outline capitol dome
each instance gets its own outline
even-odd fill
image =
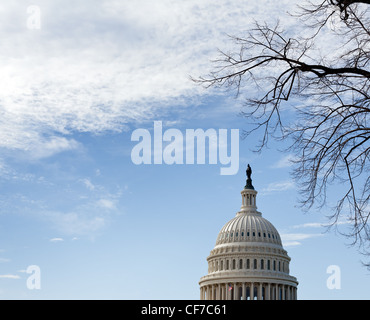
[[[257,211],[256,200],[257,193],[254,189],[251,178],[251,170],[248,164],[247,174],[248,178],[245,188],[241,191],[242,199],[242,205],[240,211],[222,227],[218,235],[215,246],[208,257],[208,274],[200,279],[200,300],[252,300],[256,299],[267,300],[295,300],[297,296],[297,279],[289,274],[289,264],[291,259],[282,245],[280,236],[276,228]]]
[[[219,233],[217,238],[216,245],[223,244],[239,242],[260,242],[279,245],[277,246],[282,246],[280,236],[278,232],[274,226],[267,220],[263,218],[259,212],[251,213],[242,212],[238,212],[237,216],[225,224]]]

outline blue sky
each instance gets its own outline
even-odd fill
[[[273,142],[260,155],[253,152],[259,137],[255,134],[239,142],[239,172],[234,175],[220,175],[221,164],[134,165],[131,158],[131,150],[137,144],[131,140],[131,134],[137,127],[153,131],[153,121],[162,121],[164,130],[174,128],[184,133],[188,129],[248,129],[248,120],[239,116],[242,102],[233,98],[233,93],[204,89],[189,80],[189,76],[205,75],[209,70],[211,59],[217,55],[217,49],[230,46],[226,34],[237,34],[248,28],[253,19],[271,21],[279,16],[287,28],[295,22],[286,13],[289,1],[200,1],[112,1],[54,1],[32,2],[39,11],[26,11],[32,3],[21,1],[0,4],[0,66],[1,70],[0,123],[0,299],[199,299],[199,278],[207,273],[206,257],[215,244],[218,232],[227,221],[233,218],[241,206],[240,191],[245,183],[245,168],[248,162],[253,168],[253,184],[258,192],[257,205],[263,216],[276,226],[291,259],[290,271],[299,281],[298,297],[302,299],[368,299],[369,273],[361,264],[362,256],[340,235],[325,231],[325,215],[330,214],[330,207],[303,213],[298,205],[298,189],[291,177],[290,154],[277,151],[287,146]],[[28,290],[26,268],[31,265],[39,266],[41,273],[41,289]],[[341,271],[341,289],[328,289],[326,282],[330,275],[326,271],[329,265],[338,265]],[[33,30],[31,19],[38,15],[40,26]],[[330,192],[334,194],[339,186],[333,186]]]

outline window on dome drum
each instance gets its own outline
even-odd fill
[[[268,233],[268,238],[270,238],[270,233]]]
[[[229,260],[226,260],[226,270],[229,270]]]
[[[254,264],[253,268],[256,269],[257,269],[257,259],[254,259]]]
[[[241,237],[244,237],[244,232],[242,230],[241,234]]]
[[[232,264],[232,269],[236,269],[236,263],[235,259],[233,259]]]
[[[258,236],[261,237],[261,233],[259,232],[258,231]]]
[[[251,260],[247,259],[247,264],[246,268],[249,269],[250,267],[250,261]]]
[[[266,233],[263,233],[263,237],[266,238]]]
[[[264,261],[265,260],[261,259],[261,268],[263,271],[264,267]]]
[[[281,271],[281,264],[279,260],[278,265],[278,271]]]
[[[238,237],[238,233],[237,231],[235,236]]]
[[[267,263],[267,269],[270,270],[270,260],[268,260]]]
[[[251,232],[247,231],[247,235],[249,238],[250,233]]]
[[[223,260],[221,260],[220,266],[220,270],[223,270]]]
[[[273,264],[273,270],[276,271],[276,262],[274,259]]]
[[[252,233],[253,237],[255,236],[255,232]]]
[[[243,267],[243,261],[241,258],[239,261],[239,269],[242,269]]]

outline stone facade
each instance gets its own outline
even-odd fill
[[[200,279],[200,300],[293,300],[297,300],[297,279],[289,274],[289,264],[291,259],[282,245],[279,233],[269,221],[263,218],[261,213],[257,211],[256,200],[257,192],[251,184],[250,175],[246,187],[241,191],[242,199],[242,207],[235,217],[225,224],[219,233],[215,246],[208,257],[208,274]]]

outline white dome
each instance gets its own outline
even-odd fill
[[[289,264],[291,259],[282,245],[280,236],[276,228],[257,211],[256,201],[257,191],[255,191],[250,178],[251,170],[248,165],[247,176],[247,184],[241,192],[242,198],[242,205],[239,212],[221,228],[214,247],[207,258],[208,266],[208,274],[199,280],[201,299],[218,299],[225,300],[234,299],[239,300],[256,299],[296,299],[298,280],[289,274]]]
[[[241,212],[239,212],[236,217],[227,222],[222,228],[217,237],[216,245],[227,243],[241,242],[245,242],[252,243],[259,242],[275,244],[281,246],[282,246],[280,235],[276,229],[269,221],[262,217],[260,213],[249,214]]]

